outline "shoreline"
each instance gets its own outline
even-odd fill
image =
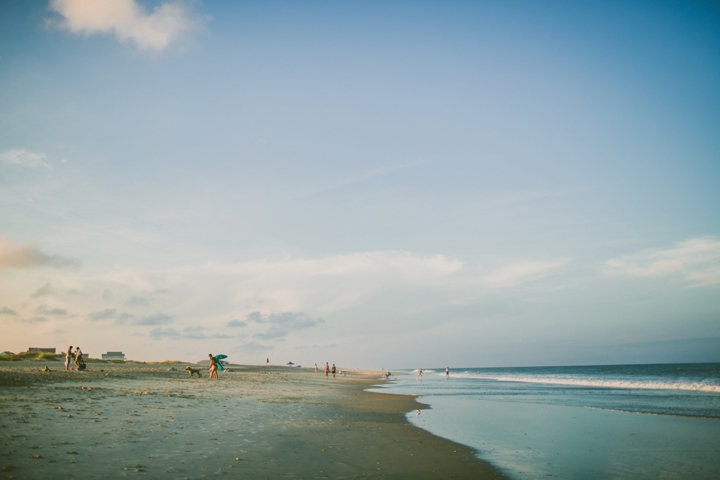
[[[215,475],[246,476],[250,478],[507,478],[499,470],[477,457],[473,448],[444,439],[410,424],[404,413],[429,407],[416,401],[416,396],[370,392],[366,389],[383,382],[378,371],[353,372],[326,380],[321,373],[290,367],[258,366],[231,367],[216,383],[206,379],[188,378],[184,365],[122,365],[93,363],[86,372],[63,372],[61,363],[37,361],[0,364],[0,478],[40,478],[60,474],[93,478],[147,475],[154,478],[198,478]],[[46,365],[53,371],[40,371]]]

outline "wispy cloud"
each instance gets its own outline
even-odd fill
[[[133,325],[144,326],[151,326],[167,324],[172,322],[174,317],[173,316],[158,312],[153,314],[140,317],[131,322]]]
[[[253,312],[248,315],[247,321],[256,323],[269,325],[269,328],[265,331],[254,335],[255,338],[266,340],[277,339],[282,338],[294,331],[309,328],[325,322],[320,318],[314,319],[303,313],[287,312],[273,313],[265,316],[257,312]]]
[[[26,268],[42,266],[48,266],[60,268],[80,265],[76,260],[66,258],[56,255],[50,255],[45,253],[36,245],[32,243],[24,245],[14,245],[6,235],[0,235],[0,269],[19,268]]]
[[[194,327],[185,327],[180,331],[173,328],[164,328],[160,327],[150,330],[149,336],[154,339],[172,338],[179,339],[229,339],[235,337],[224,334],[212,334],[208,335],[203,332],[207,329],[203,327]]]
[[[35,310],[36,313],[46,315],[64,316],[68,314],[67,309],[58,308],[54,308],[50,309],[45,305],[39,305]]]
[[[45,317],[41,316],[33,316],[23,321],[30,323],[43,323],[48,321],[49,320]]]
[[[186,3],[178,1],[165,2],[155,7],[152,13],[148,13],[136,0],[52,0],[49,7],[64,17],[58,24],[62,28],[76,34],[90,35],[95,34],[113,34],[122,42],[132,42],[139,50],[150,50],[161,52],[184,36],[201,28],[207,20],[207,17],[193,13]]]
[[[113,320],[117,324],[124,324],[128,323],[139,326],[154,326],[167,324],[174,322],[174,316],[158,312],[148,315],[143,316],[131,313],[118,311],[114,308],[107,309],[90,313],[86,317],[90,321]]]
[[[1,308],[0,309],[0,315],[18,316],[16,315],[18,315],[16,311],[11,309],[7,307],[3,307]]]
[[[46,155],[39,152],[32,152],[22,148],[18,149],[13,149],[0,153],[0,161],[10,164],[23,166],[33,168],[39,168],[52,169],[52,167],[46,160]]]
[[[149,306],[150,302],[147,297],[143,296],[136,296],[138,295],[130,297],[127,301],[126,299],[125,303],[126,305],[131,306]]]
[[[247,326],[247,322],[242,321],[235,319],[227,323],[227,327],[236,328],[243,327]]]
[[[491,270],[480,277],[483,285],[491,287],[508,287],[539,279],[559,269],[563,266],[568,263],[569,259],[561,259],[557,260],[525,260],[508,263],[498,268]]]
[[[31,293],[31,298],[38,298],[50,295],[56,292],[50,283],[47,283],[41,287],[32,294]]]
[[[689,281],[692,286],[706,286],[720,284],[720,241],[710,238],[695,238],[681,242],[674,247],[665,249],[653,249],[622,256],[605,262],[604,268],[605,274],[618,275],[626,275],[644,277],[654,277],[679,276]]]
[[[87,315],[88,320],[96,321],[110,319],[114,319],[117,317],[118,313],[116,309],[107,309],[100,311],[91,313]]]

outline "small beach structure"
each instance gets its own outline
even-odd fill
[[[125,356],[123,352],[108,352],[106,353],[101,355],[103,361],[104,360],[120,360],[124,361],[126,360]]]
[[[51,348],[33,347],[29,347],[27,351],[27,353],[43,353],[56,354],[56,348]]]

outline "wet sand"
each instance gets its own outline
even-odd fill
[[[432,435],[407,423],[404,413],[425,407],[410,396],[367,393],[363,389],[380,382],[377,372],[351,372],[334,380],[304,369],[276,367],[232,367],[230,372],[220,372],[220,380],[211,382],[203,368],[203,379],[189,378],[182,365],[88,364],[87,372],[64,372],[61,363],[24,361],[0,364],[0,478],[42,479],[56,476],[94,478],[122,477],[175,478],[236,477],[258,479],[292,478],[301,479],[330,478],[468,478],[504,478],[500,472],[475,457],[472,449]],[[53,371],[41,372],[46,365]]]

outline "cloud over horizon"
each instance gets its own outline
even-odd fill
[[[60,268],[80,265],[78,261],[56,255],[50,255],[43,252],[38,246],[33,243],[22,245],[14,245],[6,235],[0,235],[0,270],[14,268],[27,268],[45,266]]]
[[[207,18],[192,12],[188,4],[180,1],[171,1],[160,4],[150,14],[135,0],[104,0],[99,2],[91,0],[52,0],[48,6],[64,18],[57,24],[61,27],[73,33],[87,36],[95,34],[113,34],[122,42],[132,42],[140,50],[150,50],[161,52],[185,35],[200,28]]]
[[[252,337],[265,340],[279,339],[284,337],[294,331],[309,328],[325,322],[322,318],[314,319],[303,313],[299,312],[282,312],[263,315],[259,312],[251,312],[247,317],[247,322],[251,322],[271,326],[266,331],[254,334]]]
[[[676,275],[683,277],[691,282],[691,286],[696,287],[720,284],[720,241],[706,237],[687,239],[677,244],[677,246],[665,249],[652,249],[622,256],[606,261],[604,270],[606,274],[615,275],[624,275],[642,277],[662,277]]]

